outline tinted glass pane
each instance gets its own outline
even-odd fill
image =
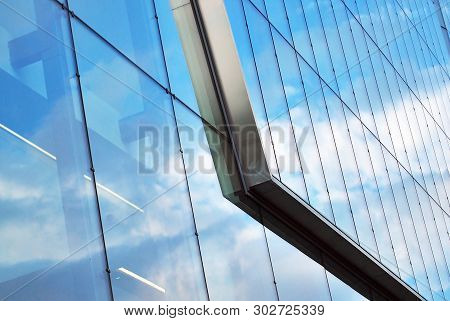
[[[389,154],[385,153],[386,164],[393,190],[395,200],[398,207],[400,221],[403,229],[408,250],[410,254],[410,258],[419,293],[426,299],[432,299],[430,288],[425,269],[424,263],[415,228],[411,215],[410,205],[402,178],[400,175],[400,167],[397,161]]]
[[[215,168],[215,162],[211,155],[209,141],[219,142],[219,138],[217,133],[204,125],[198,116],[177,103],[176,107],[177,119],[180,126],[180,134],[195,218],[197,225],[204,268],[209,295],[211,300],[276,300],[276,294],[266,241],[264,234],[263,226],[233,204],[223,196],[222,191]]]
[[[321,157],[323,160],[323,168],[327,184],[327,193],[331,201],[334,217],[337,226],[347,233],[351,237],[356,239],[355,231],[345,185],[343,179],[340,160],[336,149],[334,133],[330,124],[330,120],[327,106],[324,97],[323,84],[320,80],[317,75],[304,61],[300,61],[300,66],[305,86],[305,90],[311,110],[311,116],[314,127],[317,134],[317,142]]]
[[[196,98],[188,68],[183,51],[181,40],[180,40],[170,4],[170,0],[166,0],[162,1],[155,1],[156,10],[158,17],[158,23],[160,26],[160,30],[169,79],[171,91],[180,99],[190,107],[199,113],[198,107]]]
[[[286,6],[287,13],[295,47],[298,53],[314,68],[317,66],[314,63],[314,55],[310,37],[309,38],[309,34],[304,11],[303,6],[301,1],[284,1]]]
[[[68,16],[53,2],[3,1],[0,5],[0,93],[1,101],[0,120],[0,300],[107,300],[111,298],[99,223],[99,217],[92,180],[84,125],[82,121],[79,91],[76,81],[73,54],[63,41],[68,37]]]
[[[99,193],[99,199],[105,231],[105,236],[113,284],[114,297],[118,300],[177,300],[206,299],[206,291],[200,261],[186,181],[177,138],[174,116],[170,98],[161,87],[117,54],[92,33],[78,23],[74,23],[74,32],[79,58],[79,67]]]
[[[246,26],[246,21],[244,9],[242,1],[237,1],[231,0],[226,2],[227,11],[230,21],[234,38],[237,45],[237,48],[246,84],[257,126],[258,126],[266,158],[272,174],[279,179],[280,177],[274,150],[273,141],[268,123],[267,113],[265,109],[260,82],[257,72],[257,66],[254,57],[253,50],[248,29]]]
[[[419,200],[413,178],[408,174],[401,170],[403,181],[407,195],[411,208],[412,219],[416,229],[417,237],[423,258],[425,267],[432,292],[433,298],[436,300],[443,299],[442,285],[441,285],[432,248],[431,247],[430,239],[427,233],[423,213],[424,208],[423,207]]]
[[[281,76],[271,32],[272,32],[266,20],[252,5],[248,4],[245,8],[249,31],[253,47],[255,59],[269,122],[281,181],[300,196],[307,200],[303,176],[300,166],[296,143],[292,126],[290,121],[285,91],[286,87]],[[277,39],[277,43],[285,40]]]
[[[277,287],[280,300],[284,300],[293,301],[297,300],[301,301],[308,300],[330,300],[330,294],[324,268],[319,264],[266,228],[267,238],[272,260]]]
[[[289,25],[287,14],[285,9],[284,0],[266,0],[265,2],[267,11],[268,13],[268,17],[271,22],[275,27],[283,36],[286,39],[290,42],[292,42],[292,38]]]
[[[379,173],[384,173],[385,168],[384,157],[382,153],[381,146],[374,136],[366,132],[365,132],[374,175],[370,181],[366,182],[366,191],[368,191],[370,202],[369,208],[372,210],[373,216],[372,216],[375,235],[378,243],[381,260],[389,269],[395,273],[398,273],[397,260],[394,251],[390,229],[386,217],[392,214],[387,212],[387,210],[382,202],[381,192],[379,187],[389,183],[386,176],[382,175],[376,175]]]
[[[307,0],[303,2],[303,8],[310,37],[314,53],[314,63],[317,67],[320,77],[331,86],[334,90],[337,90],[336,83],[334,80],[335,76],[328,48],[328,43],[325,34],[321,16],[318,7],[316,0]]]
[[[136,63],[153,77],[165,85],[167,85],[166,74],[164,68],[164,62],[155,9],[153,5],[154,1],[138,0],[131,1],[123,0],[100,0],[96,1],[84,0],[70,0],[69,3],[73,11],[90,26],[103,37]]]

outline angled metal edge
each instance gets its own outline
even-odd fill
[[[216,167],[224,195],[274,232],[307,254],[330,271],[345,281],[357,291],[369,298],[376,300],[422,300],[421,296],[332,224],[313,208],[285,186],[271,176],[267,163],[245,83],[236,47],[223,0],[171,0],[174,15],[196,94],[200,107],[201,116],[224,131],[229,140],[223,140],[219,145],[228,143],[232,146],[217,146],[216,142],[209,141],[211,149],[222,151],[213,155],[215,165],[225,163],[220,158],[225,157],[227,166]],[[234,160],[230,161],[230,152]]]

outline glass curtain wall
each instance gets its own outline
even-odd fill
[[[282,183],[301,197],[341,230],[426,299],[433,300],[450,300],[449,217],[450,213],[449,138],[448,126],[449,76],[448,72],[449,54],[445,49],[445,35],[441,34],[436,8],[431,1],[363,1],[273,0],[267,1],[225,1],[250,95],[265,111],[268,119],[258,122],[262,136],[269,127],[274,143],[274,152]],[[275,147],[280,135],[287,139],[292,136],[295,142],[294,146]],[[299,161],[299,167],[286,166]]]
[[[296,248],[280,238],[223,197],[207,139],[222,135],[200,116],[189,73],[168,0],[107,1],[61,0],[0,0],[0,163],[0,300],[340,300],[360,300],[365,298]],[[349,200],[332,194],[324,196],[322,185],[333,184],[343,187],[347,183],[342,174],[328,184],[321,168],[326,166],[315,140],[306,135],[313,159],[318,160],[319,169],[310,168],[307,175],[295,141],[302,135],[286,115],[277,121],[288,125],[282,135],[290,136],[288,147],[282,139],[275,140],[273,156],[295,147],[295,171],[279,170],[279,178],[333,219],[356,240],[357,236]],[[252,102],[264,103],[269,99],[278,104],[272,112],[285,111],[302,96],[287,99],[280,84],[287,82],[275,58],[266,73],[275,76],[273,87],[279,96],[252,96]],[[285,40],[273,33],[277,50],[286,49]],[[371,235],[367,247],[378,253]],[[369,215],[364,211],[361,225],[368,224]],[[273,112],[266,124],[277,124]],[[259,10],[265,10],[264,2],[258,1]],[[325,103],[324,94],[316,99]],[[274,50],[272,37],[267,42]],[[323,82],[315,76],[315,85]]]

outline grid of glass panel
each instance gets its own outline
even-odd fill
[[[450,190],[449,73],[448,35],[442,33],[436,7],[432,1],[345,0],[275,0],[265,1],[243,0],[236,1],[228,0],[226,4],[252,103],[265,110],[265,118],[256,116],[257,123],[264,133],[270,127],[272,146],[266,147],[267,155],[274,152],[280,181],[300,196],[427,300],[450,300],[450,242],[449,238]],[[283,139],[296,142],[296,146],[287,152],[280,142],[280,133]],[[286,168],[286,154],[291,163],[300,162],[299,166]]]
[[[221,135],[199,116],[196,99],[168,0],[105,1],[69,0],[0,0],[0,163],[0,300],[277,300],[366,300],[362,296],[310,258],[271,232],[223,197],[216,173],[200,170],[201,162],[213,163],[211,153],[205,151],[208,136]],[[146,128],[155,128],[165,133],[157,136],[159,145],[170,146],[151,160],[158,170],[147,173],[138,148],[144,143],[139,131]],[[317,184],[327,184],[323,171],[311,169],[311,176],[303,177],[303,171],[279,173],[281,181],[288,179],[300,194],[307,192],[306,179],[318,179]],[[308,190],[310,200],[321,203],[321,185],[314,191]],[[351,214],[340,218],[356,236],[356,229],[351,222]],[[329,201],[322,209],[332,217],[335,204]],[[280,99],[278,108],[288,110],[288,101]],[[289,129],[290,135],[295,136],[297,128],[293,124]],[[315,147],[314,157],[320,157],[319,150]],[[193,139],[189,135],[193,132],[201,135]],[[442,208],[431,202],[434,211]],[[350,205],[342,203],[341,208],[350,209]],[[182,150],[195,151],[187,156]]]

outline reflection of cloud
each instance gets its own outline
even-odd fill
[[[288,85],[284,86],[284,88],[286,95],[291,96],[291,95],[293,96],[298,94],[299,90],[299,89],[293,86],[286,86]]]
[[[41,187],[31,187],[26,184],[21,184],[14,181],[5,180],[0,177],[0,201],[6,201],[10,202],[15,201],[27,201],[36,200],[42,198],[45,192]]]
[[[360,226],[356,221],[360,237],[372,232],[371,224],[373,224],[379,248],[385,262],[397,259],[407,270],[401,273],[410,274],[407,247],[402,239],[403,229],[412,229],[406,237],[418,234],[420,246],[415,252],[412,244],[417,244],[417,240],[406,240],[411,254],[432,250],[436,258],[424,254],[426,270],[421,270],[416,263],[414,267],[417,279],[427,282],[425,273],[436,276],[434,270],[434,261],[441,268],[446,266],[445,257],[437,254],[440,250],[440,241],[427,241],[427,233],[433,233],[434,218],[440,216],[439,211],[432,211],[423,221],[421,212],[427,211],[425,205],[415,202],[416,187],[419,193],[424,193],[418,185],[408,190],[407,199],[413,212],[411,217],[406,206],[399,207],[401,222],[396,217],[396,199],[399,195],[391,193],[390,185],[402,184],[401,175],[392,176],[392,172],[386,172],[385,158],[392,158],[393,154],[409,172],[434,198],[431,202],[437,202],[450,212],[450,205],[447,200],[449,181],[448,164],[446,160],[448,140],[427,113],[431,112],[435,117],[441,111],[445,123],[445,115],[442,111],[442,93],[448,92],[448,85],[443,83],[432,84],[435,87],[418,88],[414,96],[405,91],[406,96],[399,96],[396,91],[392,102],[388,90],[398,90],[389,83],[381,89],[382,102],[377,98],[363,104],[358,100],[360,106],[359,115],[366,126],[375,134],[379,131],[378,135],[385,146],[381,146],[367,129],[363,129],[360,120],[346,110],[347,124],[332,112],[339,103],[335,97],[326,97],[330,112],[333,137],[330,132],[330,125],[324,109],[320,108],[320,92],[308,98],[314,123],[314,127],[319,143],[317,155],[317,143],[312,130],[300,150],[309,172],[304,173],[311,202],[314,206],[326,208],[326,204],[330,199],[333,205],[346,202],[347,194],[342,188],[342,176],[340,170],[325,170],[325,178],[329,193],[324,184],[319,156],[323,162],[334,161],[337,147],[349,199],[366,202],[359,192],[363,189],[369,204],[370,218],[366,216],[366,226]],[[375,84],[375,77],[364,69],[359,73],[352,73],[352,82],[343,82],[347,86],[339,89],[346,94],[342,97],[351,97],[353,92],[364,93],[368,84]],[[305,104],[300,104],[290,110],[298,138],[303,127],[311,127]],[[309,21],[311,39],[318,45],[322,36],[316,26],[316,21]],[[413,70],[419,76],[436,73],[436,65],[427,69]],[[366,210],[351,202],[353,213],[356,218]],[[287,155],[292,158],[295,153],[275,149],[276,157]],[[416,99],[415,95],[419,97],[438,97],[425,102],[425,107]],[[395,247],[395,258],[390,254],[390,234]],[[395,161],[390,163],[389,171],[399,172]],[[320,55],[316,57],[320,66],[324,65],[326,57]],[[315,79],[303,78],[307,85],[311,86]],[[365,24],[369,20],[369,15],[359,16]],[[293,94],[292,90],[285,85],[285,92],[288,96]],[[290,123],[279,121],[280,126],[287,129]],[[369,87],[371,99],[376,93],[374,88]],[[317,9],[305,4],[305,11]],[[315,13],[309,12],[307,19],[311,20]],[[412,220],[413,225],[408,226],[404,220]],[[267,52],[259,52],[259,56],[268,56]],[[381,203],[377,194],[381,191]],[[441,230],[441,238],[447,239]],[[447,288],[446,282],[442,281],[443,287]],[[284,180],[285,184],[290,185],[290,181]],[[348,123],[350,134],[346,132]],[[352,148],[357,152],[355,158]],[[336,28],[331,23],[328,27]],[[321,89],[313,88],[310,92]],[[322,139],[325,134],[329,139]]]

